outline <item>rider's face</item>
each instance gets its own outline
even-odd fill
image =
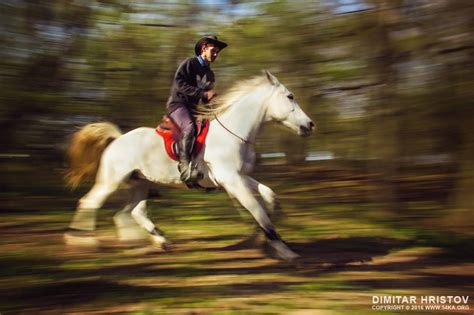
[[[217,57],[219,52],[219,48],[216,47],[212,44],[207,44],[203,46],[201,55],[204,60],[209,64],[213,62],[214,62]]]

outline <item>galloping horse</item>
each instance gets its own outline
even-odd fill
[[[269,121],[279,122],[301,136],[307,136],[311,134],[315,125],[303,111],[295,100],[293,94],[271,74],[265,70],[264,75],[239,83],[228,93],[217,99],[213,105],[200,111],[202,117],[212,117],[204,149],[195,159],[196,166],[203,176],[199,183],[202,187],[222,187],[245,208],[249,211],[264,233],[270,244],[282,259],[291,260],[298,257],[282,240],[276,231],[268,215],[275,207],[275,193],[268,187],[260,183],[248,175],[253,169],[255,161],[254,141],[263,123]],[[120,214],[129,216],[140,226],[148,232],[153,241],[165,248],[167,239],[147,216],[146,201],[150,184],[186,187],[181,181],[176,161],[170,158],[165,150],[162,137],[158,136],[153,128],[140,127],[122,135],[116,126],[110,123],[97,123],[86,125],[73,135],[68,151],[71,165],[68,178],[71,185],[76,186],[86,177],[96,175],[94,187],[79,201],[75,215],[70,226],[72,232],[65,233],[66,242],[77,231],[95,231],[96,213],[108,196],[116,190],[122,182],[127,182],[130,186],[132,196]],[[260,194],[265,204],[261,204],[253,194]]]

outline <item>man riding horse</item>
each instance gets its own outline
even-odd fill
[[[171,90],[171,94],[167,103],[167,107],[168,115],[171,119],[181,130],[181,135],[178,141],[179,161],[178,167],[181,180],[189,185],[195,183],[198,179],[198,171],[192,167],[192,150],[196,133],[195,120],[193,114],[200,101],[207,103],[211,101],[217,94],[214,88],[215,76],[209,65],[216,60],[220,51],[225,48],[228,44],[218,40],[216,36],[204,36],[195,44],[195,51],[196,57],[188,58],[180,64],[175,74]]]

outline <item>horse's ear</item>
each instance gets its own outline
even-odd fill
[[[264,72],[268,80],[272,85],[277,86],[280,84],[280,83],[277,78],[268,71],[266,70],[264,70]]]

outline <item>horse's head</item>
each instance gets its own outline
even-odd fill
[[[290,92],[284,85],[279,82],[277,78],[267,71],[265,71],[265,75],[272,86],[273,86],[274,90],[268,101],[267,120],[273,120],[279,122],[298,133],[301,136],[309,136],[312,132],[315,126],[315,125],[302,109],[296,101],[293,93]]]

